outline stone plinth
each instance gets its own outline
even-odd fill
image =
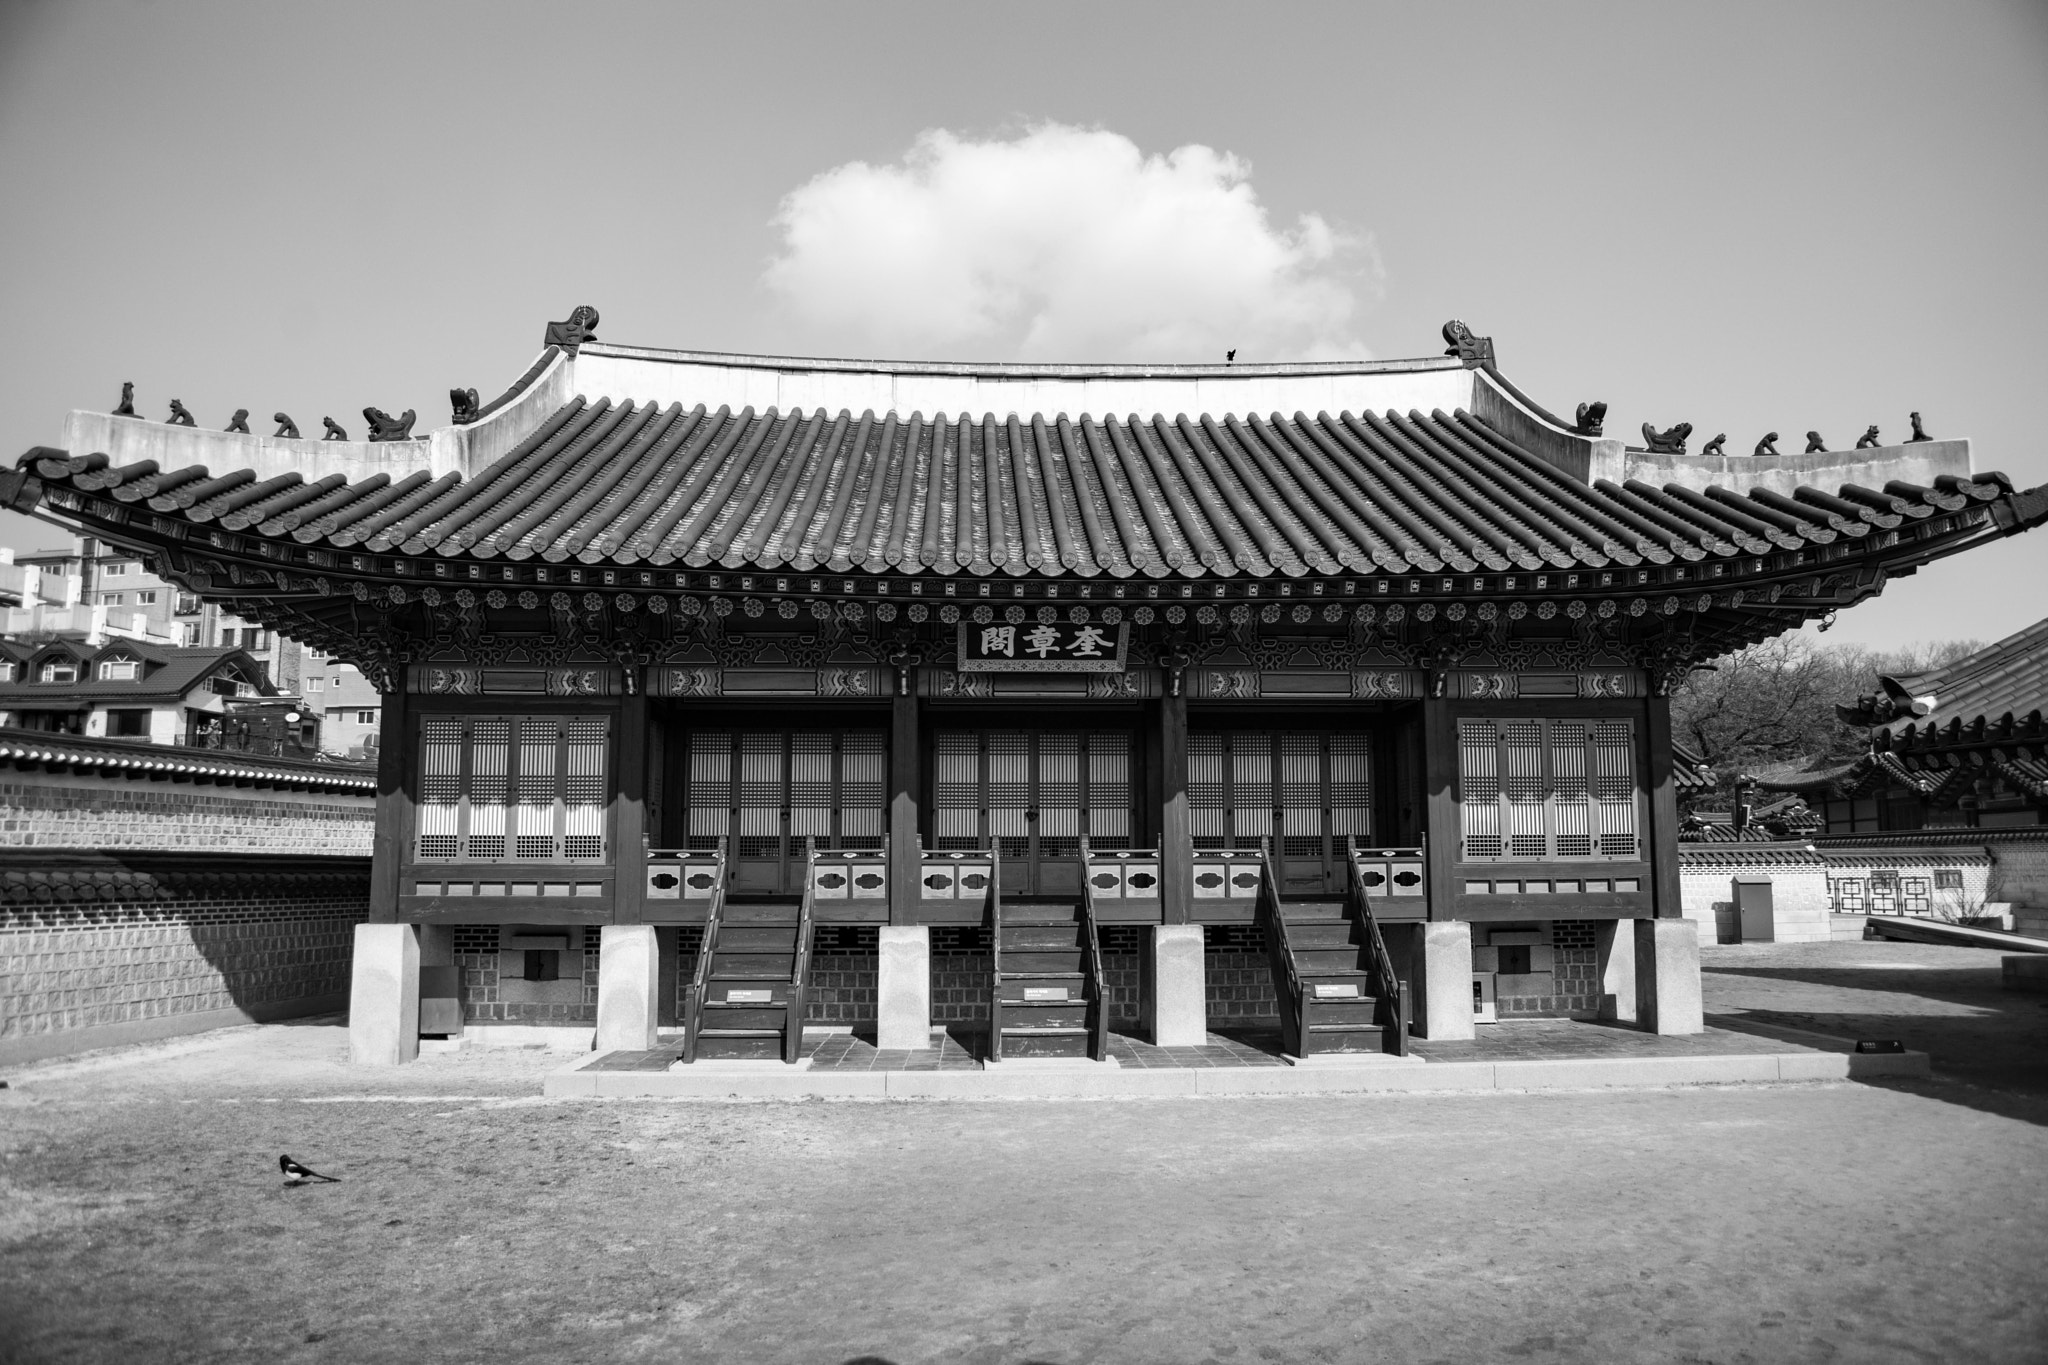
[[[930,929],[926,926],[882,926],[878,936],[877,1047],[884,1050],[929,1048],[931,1044],[931,976]]]
[[[1599,1018],[1633,1023],[1638,1017],[1638,996],[1636,976],[1636,953],[1632,920],[1600,921],[1596,928],[1596,948],[1600,980]]]
[[[659,1018],[660,953],[654,925],[604,925],[600,940],[595,1048],[599,1051],[623,1050],[644,1051],[656,1047]]]
[[[1699,933],[1693,921],[1673,918],[1634,921],[1635,967],[1638,1007],[1637,1024],[1647,1031],[1667,1035],[1700,1033],[1704,1029],[1700,969]]]
[[[412,925],[389,923],[356,924],[348,1019],[351,1061],[362,1065],[394,1066],[415,1060],[418,1053],[419,981],[420,951],[416,930]]]
[[[1436,921],[1414,926],[1418,956],[1413,968],[1413,1031],[1420,1036],[1432,1040],[1472,1039],[1475,1035],[1473,1000],[1473,961],[1471,924],[1460,921]]]
[[[1199,1047],[1207,1041],[1206,985],[1204,929],[1199,925],[1159,925],[1151,929],[1141,1008],[1146,1032],[1156,1047]]]

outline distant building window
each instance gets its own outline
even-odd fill
[[[75,683],[78,679],[78,668],[75,661],[65,660],[52,660],[43,664],[39,673],[40,681],[47,683]]]
[[[201,641],[201,628],[198,622],[189,622],[181,624],[179,632],[179,639],[181,644],[188,647],[197,647]]]
[[[137,605],[148,606],[156,605],[158,601],[158,594],[154,591],[142,591],[137,593],[136,598]]]
[[[344,679],[342,674],[338,673],[334,675],[332,682],[334,687],[339,688],[344,685]]]
[[[1933,873],[1934,889],[1959,891],[1963,890],[1963,878],[1961,869],[1935,869]]]
[[[150,732],[151,711],[144,709],[112,709],[107,712],[107,734],[116,737],[147,737]]]
[[[266,651],[269,647],[269,633],[265,630],[252,628],[244,631],[244,647],[253,651]]]
[[[375,709],[358,710],[355,714],[355,722],[362,725],[376,725],[378,713]]]
[[[325,685],[325,680],[317,675],[306,679],[306,686],[308,691],[322,691]]]
[[[185,592],[180,592],[175,596],[174,607],[174,615],[191,615],[198,614],[200,610],[200,601],[196,595]]]
[[[243,696],[251,691],[250,685],[244,680],[238,677],[227,675],[219,675],[209,680],[210,689],[217,695],[232,697]]]
[[[98,675],[101,681],[133,681],[139,677],[140,666],[138,661],[131,659],[110,659],[101,661],[98,667]]]
[[[123,605],[125,598],[123,593],[102,593],[101,598],[101,604],[107,606],[118,606]]]
[[[0,682],[13,682],[15,677],[15,664],[8,661],[0,661]]]
[[[102,573],[108,577],[126,576],[132,566],[127,562],[108,562],[103,567]]]

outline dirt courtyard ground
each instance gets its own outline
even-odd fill
[[[0,1095],[0,1361],[674,1361],[911,1362],[2042,1361],[2048,1347],[2048,1008],[1996,989],[1997,956],[1974,950],[1862,943],[1708,950],[1707,1005],[1863,1036],[1900,1036],[1935,1053],[1931,1082],[1356,1098],[742,1104],[537,1099],[540,1078],[561,1056],[507,1053],[434,1058],[397,1072],[354,1071],[334,1023],[242,1029],[16,1070]],[[282,1151],[343,1181],[287,1190],[275,1169]]]

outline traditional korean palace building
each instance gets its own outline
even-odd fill
[[[1924,563],[2048,520],[2048,494],[1975,469],[1962,439],[1758,457],[1687,453],[1681,428],[1634,446],[1540,408],[1498,372],[1491,343],[1452,323],[1446,355],[1386,362],[1205,366],[892,364],[708,354],[599,344],[582,309],[506,393],[422,437],[371,409],[376,442],[298,440],[82,412],[0,481],[0,501],[134,551],[177,586],[361,668],[383,694],[372,916],[357,938],[352,1036],[359,1058],[394,1062],[467,1019],[594,1022],[599,1047],[646,1047],[671,1019],[687,1032],[686,1057],[792,1057],[826,958],[857,977],[882,1047],[926,1046],[934,1021],[989,1019],[992,1055],[1100,1053],[1113,1003],[1158,1042],[1195,1042],[1226,1000],[1215,963],[1244,964],[1292,1053],[1405,1048],[1406,1028],[1456,1038],[1490,1012],[1610,1015],[1666,1032],[1699,1028],[1697,930],[1682,917],[1669,690],[1696,664],[1860,602]]]

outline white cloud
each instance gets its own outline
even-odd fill
[[[1377,286],[1377,267],[1370,240],[1339,230],[1317,214],[1304,214],[1289,228],[1275,227],[1256,197],[1246,161],[1197,143],[1148,158],[1131,140],[1113,132],[1043,123],[1009,139],[976,140],[943,130],[925,131],[897,164],[851,162],[824,172],[785,196],[774,220],[784,240],[764,282],[821,340],[892,356],[1056,360],[1220,361],[1233,346],[1244,361],[1366,357],[1354,330],[1361,295]]]

